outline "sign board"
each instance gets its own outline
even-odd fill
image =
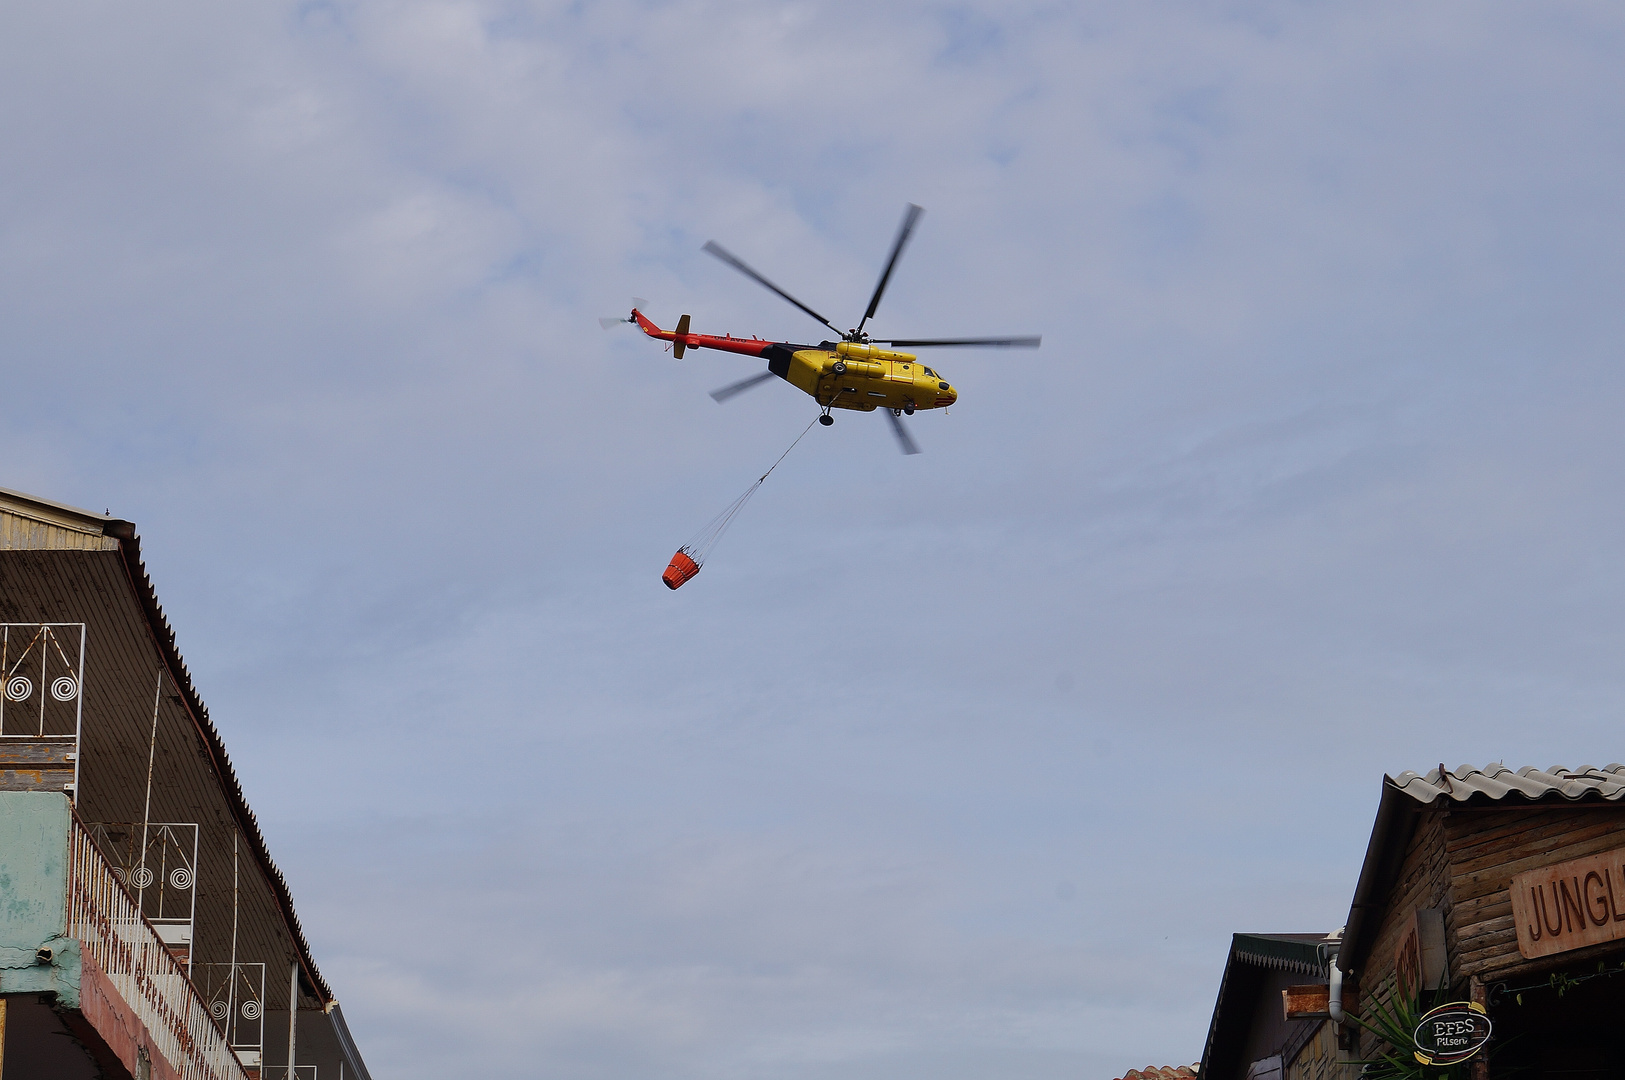
[[[1437,909],[1412,908],[1395,949],[1394,967],[1398,992],[1402,998],[1415,998],[1422,990],[1432,990],[1444,985],[1446,972],[1443,912]]]
[[[1455,1002],[1436,1007],[1423,1015],[1413,1035],[1416,1059],[1424,1065],[1448,1065],[1466,1061],[1485,1047],[1492,1033],[1492,1024],[1483,1006],[1475,1002]]]
[[[1294,985],[1281,990],[1283,1002],[1283,1014],[1285,1020],[1329,1017],[1329,986],[1325,984]]]
[[[1596,944],[1625,939],[1625,848],[1607,853],[1576,859],[1520,874],[1512,879],[1510,893],[1520,955],[1532,959]]]

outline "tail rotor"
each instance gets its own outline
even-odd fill
[[[609,330],[618,325],[635,323],[635,318],[630,315],[623,318],[600,317],[598,321],[603,329]],[[644,298],[632,297],[633,312],[641,311],[647,307],[648,302]]]

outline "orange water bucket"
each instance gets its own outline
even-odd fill
[[[675,590],[699,573],[700,565],[684,550],[679,548],[661,577],[668,589]]]

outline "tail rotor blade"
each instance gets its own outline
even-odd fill
[[[630,324],[636,321],[631,315],[623,318],[616,318],[602,317],[598,320],[604,329],[608,330],[619,324]],[[634,312],[642,311],[647,307],[648,301],[639,297],[631,297]]]
[[[923,210],[919,205],[909,204],[889,257],[864,316],[856,329],[861,333],[865,322],[874,315],[896,264]]]
[[[921,452],[919,448],[897,414],[889,410],[884,410],[885,414],[900,445],[900,449],[904,455],[915,455]]]
[[[779,296],[838,334],[841,332],[824,317],[779,287],[714,241],[708,241],[703,249]]]
[[[775,377],[772,371],[766,371],[720,388],[711,392],[710,396],[720,404],[739,394]]]

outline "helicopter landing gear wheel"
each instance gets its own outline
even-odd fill
[[[908,403],[903,407],[902,412],[906,415],[912,416],[915,412],[915,407],[913,403]]]
[[[819,416],[818,421],[822,426],[832,426],[834,422],[833,417],[827,412]]]

